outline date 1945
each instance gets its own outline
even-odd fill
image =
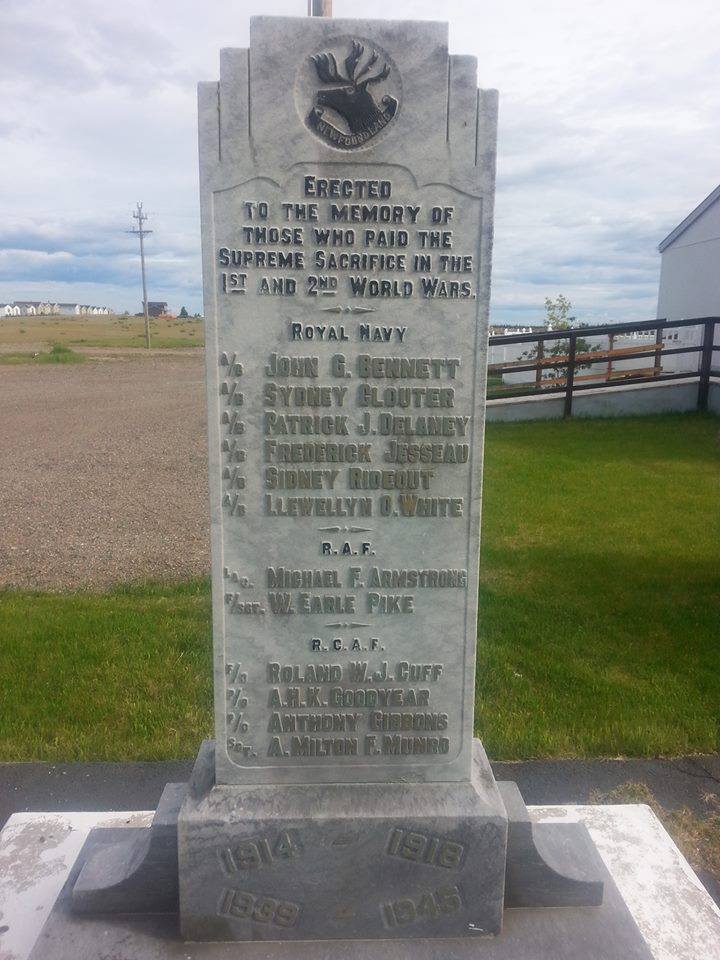
[[[456,885],[440,887],[435,891],[419,895],[412,898],[405,898],[381,904],[380,909],[385,925],[389,927],[402,926],[421,921],[431,921],[439,919],[444,915],[449,915],[457,913],[462,909],[463,903],[460,887]]]

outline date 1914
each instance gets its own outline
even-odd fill
[[[267,865],[271,865],[278,860],[290,860],[299,858],[302,853],[302,847],[295,831],[286,830],[281,832],[274,838],[264,837],[241,840],[231,847],[224,847],[217,850],[223,870],[230,876],[242,871],[251,870]]]

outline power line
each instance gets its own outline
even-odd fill
[[[148,215],[143,213],[143,206],[142,202],[137,202],[136,210],[133,214],[133,218],[138,221],[138,228],[126,231],[139,237],[140,247],[141,273],[143,297],[143,304],[145,324],[145,334],[146,348],[150,349],[150,332],[145,267],[144,244],[144,237],[151,234],[153,230],[147,230],[143,228],[143,222],[148,219]]]

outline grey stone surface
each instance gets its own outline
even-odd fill
[[[208,385],[218,783],[449,782],[469,779],[472,745],[483,414],[494,185],[497,99],[494,91],[477,91],[475,58],[449,56],[444,23],[259,17],[251,19],[250,50],[222,50],[219,82],[199,87],[201,193]]]
[[[533,824],[517,785],[508,781],[497,783],[509,819],[504,904],[506,908],[521,907],[599,906],[604,901],[604,867],[585,826],[579,823],[553,823]]]
[[[187,791],[186,784],[167,784],[161,797],[151,827],[132,830],[118,843],[107,843],[108,829],[98,828],[98,844],[96,853],[85,861],[72,893],[72,906],[76,913],[159,912],[178,912],[178,857],[177,824],[178,814]]]
[[[603,897],[603,870],[585,828],[579,824],[532,824],[516,784],[496,783],[480,741],[475,741],[472,782],[416,785],[234,786],[215,783],[214,742],[204,741],[188,784],[167,785],[150,827],[127,832],[122,843],[109,843],[107,829],[98,830],[96,852],[85,861],[73,891],[73,909],[79,913],[181,912],[183,933],[190,939],[262,939],[271,923],[273,938],[306,939],[341,936],[387,937],[392,929],[410,922],[430,924],[430,936],[462,935],[466,930],[499,933],[504,906],[599,906]],[[277,922],[254,916],[270,900],[280,910]],[[313,891],[310,904],[288,898],[302,885]],[[433,875],[453,880],[430,892],[422,887]],[[361,890],[373,891],[373,899],[359,907]],[[256,878],[276,895],[258,892]],[[178,875],[182,878],[182,898],[178,902]]]
[[[501,931],[507,821],[500,794],[479,741],[475,741],[473,772],[469,782],[409,784],[235,785],[212,785],[212,750],[206,746],[200,756],[178,824],[181,932],[187,940],[251,940],[390,939],[487,936]]]
[[[655,960],[716,960],[720,943],[720,913],[649,806],[639,805],[548,807],[530,809],[534,823],[582,822],[587,826],[617,888]],[[15,814],[0,835],[0,960],[27,960],[92,828],[99,825],[124,827],[150,825],[151,818],[145,811],[123,813]],[[400,941],[405,956],[482,957],[493,955],[494,941]],[[99,918],[91,932],[96,942],[96,957],[105,957],[102,944],[107,942],[107,957],[123,958],[123,944],[132,949],[136,927],[133,921]],[[323,944],[248,944],[226,948],[250,956],[301,956],[325,949]],[[556,952],[566,960],[584,960],[586,954],[576,926],[571,924],[565,952]],[[212,945],[187,944],[183,955],[173,942],[172,955],[188,958],[211,955]],[[85,934],[76,937],[70,924],[66,925],[66,960],[75,960],[74,945],[88,945]],[[517,935],[516,917],[539,912],[511,909],[505,914],[505,931]],[[163,942],[168,923],[159,923],[153,955],[163,951]],[[545,929],[541,929],[536,952],[550,955]],[[553,915],[596,913],[596,909],[575,911],[559,910],[541,911]],[[524,957],[534,956],[535,941],[527,941]],[[329,943],[325,954],[337,955],[338,941]],[[598,927],[592,926],[586,943],[594,938]],[[361,944],[366,953],[379,944]],[[607,925],[610,915],[605,911],[601,918]]]
[[[233,960],[241,953],[246,960],[406,960],[411,957],[415,960],[652,960],[653,956],[612,879],[606,876],[606,896],[602,907],[590,909],[512,909],[504,911],[503,935],[493,938],[383,940],[263,942],[232,943],[228,942],[188,942],[181,939],[177,918],[172,916],[76,916],[70,910],[70,893],[79,868],[94,842],[89,840],[59,897],[30,955],[29,960],[203,960]],[[656,957],[669,960],[671,954],[663,951]]]

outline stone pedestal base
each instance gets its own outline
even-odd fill
[[[179,905],[181,933],[186,940],[323,940],[480,937],[499,934],[502,924],[508,816],[483,749],[476,740],[471,781],[451,783],[224,786],[213,784],[213,753],[209,744],[202,751],[178,820]]]
[[[210,740],[202,746],[189,784],[168,784],[150,827],[114,839],[101,830],[94,836],[71,893],[72,909],[79,914],[179,914],[181,934],[188,941],[284,941],[490,938],[501,933],[504,907],[588,907],[603,904],[604,870],[585,826],[575,823],[533,825],[515,783],[496,783],[480,741],[474,741],[472,772],[468,782],[298,785],[216,785],[213,744]]]
[[[72,889],[81,864],[102,851],[102,843],[117,843],[125,833],[138,834],[131,827],[93,831],[39,936],[28,960],[211,960],[288,960],[465,960],[655,960],[673,960],[678,952],[652,954],[614,883],[605,872],[605,898],[601,907],[552,909],[522,908],[505,910],[502,932],[498,937],[439,939],[415,938],[408,926],[404,939],[253,942],[188,942],[182,938],[177,914],[78,915],[71,908]],[[708,960],[716,955],[708,951],[701,960]],[[690,954],[683,953],[683,960],[690,960]]]
[[[643,805],[530,808],[530,825],[535,829],[586,824],[607,868],[604,902],[597,908],[542,909],[519,907],[505,909],[502,935],[490,939],[286,942],[192,943],[181,941],[177,913],[80,915],[72,910],[72,893],[85,862],[146,835],[153,816],[148,812],[98,813],[19,813],[11,817],[0,836],[0,960],[97,960],[101,957],[128,960],[231,960],[241,953],[244,960],[494,960],[624,960],[651,955],[654,960],[716,960],[720,953],[720,913],[652,811]]]

